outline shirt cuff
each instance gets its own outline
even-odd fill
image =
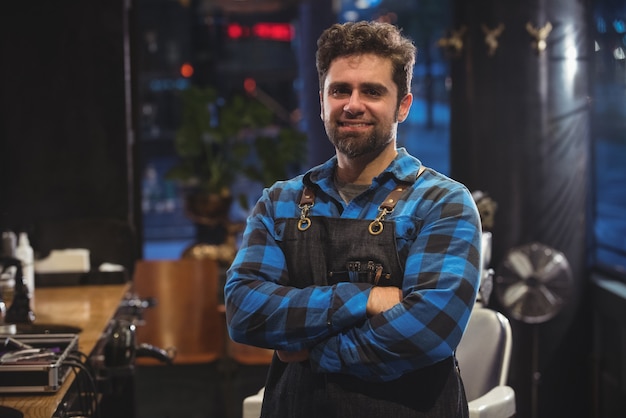
[[[327,318],[327,325],[337,332],[346,328],[353,327],[367,318],[366,312],[367,302],[371,291],[372,285],[367,283],[353,283],[344,282],[336,284]]]

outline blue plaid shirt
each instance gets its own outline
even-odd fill
[[[429,168],[417,178],[422,163],[399,147],[397,157],[384,172],[374,179],[370,189],[347,204],[340,197],[333,183],[336,157],[291,180],[278,182],[264,191],[248,220],[241,247],[228,271],[225,295],[228,329],[232,339],[245,344],[281,350],[310,349],[309,361],[313,370],[326,373],[347,373],[366,380],[385,381],[396,379],[405,373],[440,361],[452,355],[460,340],[469,318],[480,280],[479,268],[481,236],[480,218],[471,193],[462,185]],[[383,200],[399,181],[412,183],[411,189],[386,219],[395,223],[398,250],[408,254],[402,288],[404,300],[391,309],[369,319],[366,314],[366,305],[372,284],[344,282],[331,286],[310,286],[302,289],[277,284],[290,282],[285,257],[277,242],[280,238],[274,227],[276,219],[300,217],[299,197],[307,178],[319,187],[310,215],[351,219],[374,219]]]

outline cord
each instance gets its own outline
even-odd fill
[[[78,350],[75,350],[71,352],[67,355],[68,359],[69,357],[77,359],[79,362],[86,363],[88,359],[88,355]]]
[[[97,395],[98,395],[96,384],[92,372],[85,364],[80,361],[72,360],[67,360],[62,362],[62,365],[71,367],[76,377],[76,381],[82,412],[91,417],[99,418],[99,408]],[[88,390],[82,386],[86,382],[89,386]]]
[[[89,356],[86,354],[77,350],[69,353],[66,357],[68,360],[72,360],[81,363],[86,367],[87,367],[92,376],[96,376],[96,374],[92,364],[89,361]]]

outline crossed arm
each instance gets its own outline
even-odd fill
[[[402,293],[401,289],[394,287],[373,287],[370,292],[366,307],[366,312],[369,317],[383,312],[391,308],[402,301]],[[298,362],[306,360],[309,358],[309,349],[304,349],[296,351],[277,350],[277,355],[280,360],[287,363],[290,362]]]
[[[480,228],[477,211],[471,209],[471,195],[463,204],[439,200],[440,212],[425,222],[407,257],[402,288],[379,287],[364,283],[339,283],[333,286],[312,286],[296,288],[279,284],[286,274],[284,255],[269,233],[272,225],[265,225],[263,215],[249,221],[248,234],[231,268],[225,290],[229,330],[232,340],[246,344],[275,349],[280,360],[287,362],[308,360],[315,372],[351,374],[365,379],[392,380],[406,372],[437,362],[451,355],[459,342],[470,314],[479,280]]]

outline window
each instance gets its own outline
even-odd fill
[[[593,135],[592,139],[595,153],[593,191],[593,232],[594,262],[597,267],[626,279],[626,164],[626,82],[626,5],[622,2],[607,0],[599,0],[595,3],[593,32],[595,48],[593,83]]]
[[[181,118],[180,93],[191,85],[218,79],[225,96],[243,86],[244,77],[237,77],[242,68],[258,67],[260,74],[272,76],[264,82],[262,75],[255,80],[266,92],[286,109],[296,109],[297,63],[295,59],[298,40],[292,38],[291,25],[272,25],[271,22],[289,22],[297,20],[297,8],[274,14],[235,15],[188,5],[181,2],[140,0],[141,5],[138,19],[140,140],[142,179],[144,258],[178,258],[186,247],[194,243],[196,232],[195,225],[186,217],[179,188],[165,177],[175,158],[173,143]],[[398,142],[427,165],[445,174],[449,174],[449,125],[450,117],[447,88],[447,63],[435,43],[447,27],[448,9],[447,2],[436,1],[422,2],[383,0],[361,2],[343,1],[337,15],[338,21],[369,19],[385,20],[402,27],[406,34],[413,38],[420,52],[413,81],[414,103],[408,119],[399,126]],[[276,40],[258,36],[258,22],[263,23],[263,34],[276,35]],[[246,215],[239,211],[233,215],[241,219]],[[251,189],[250,194],[256,194],[259,190]]]

